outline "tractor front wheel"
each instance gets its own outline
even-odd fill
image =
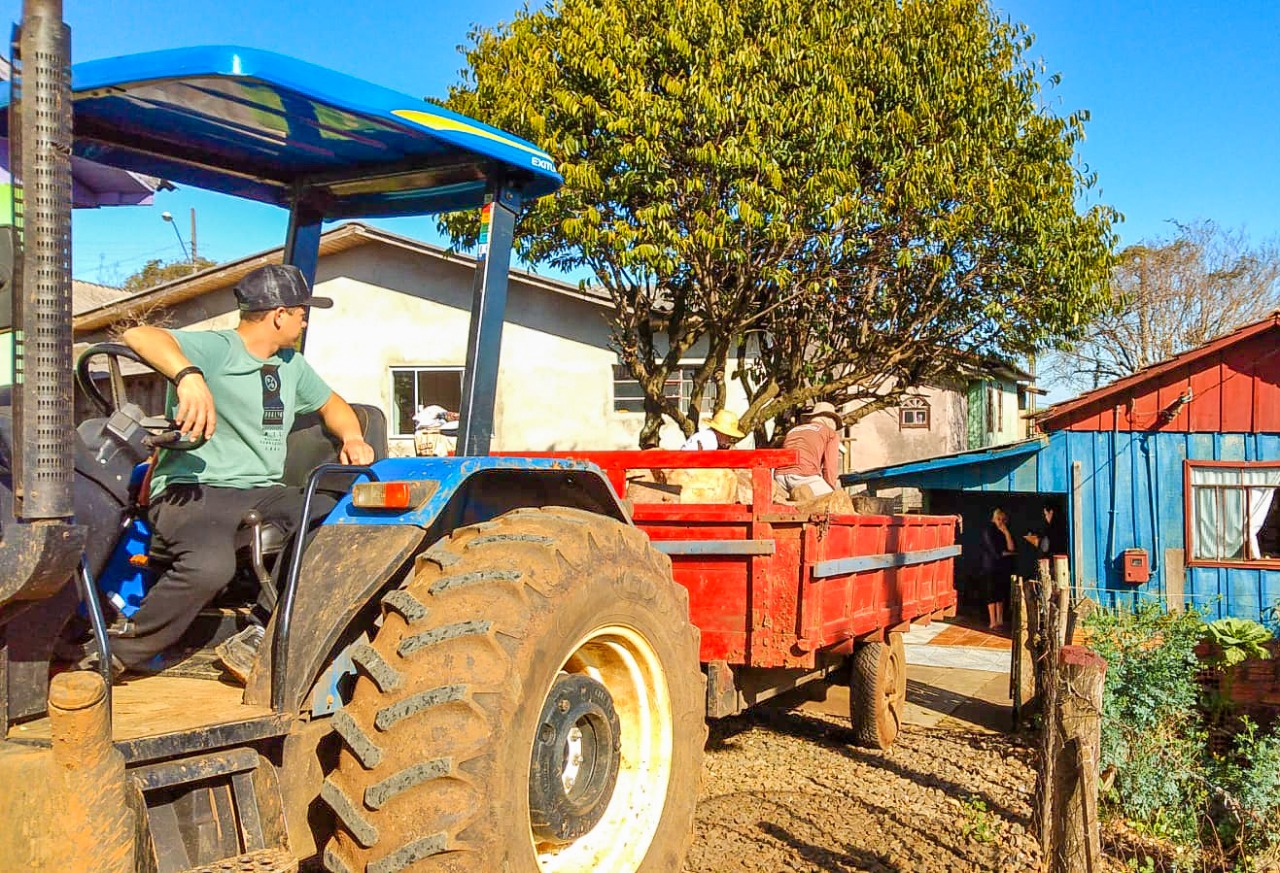
[[[335,728],[345,742],[337,769],[327,778],[322,795],[337,814],[338,831],[325,850],[325,864],[334,873],[396,873],[401,870],[536,873],[654,873],[680,870],[691,836],[706,731],[697,632],[688,621],[687,592],[671,580],[669,560],[652,549],[639,530],[583,511],[558,508],[514,511],[493,521],[460,530],[425,552],[410,583],[386,596],[384,621],[370,646],[357,647],[352,658],[362,671],[349,704],[335,716]]]

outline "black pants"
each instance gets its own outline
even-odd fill
[[[150,505],[149,514],[153,529],[149,563],[160,574],[132,619],[131,632],[112,640],[112,653],[128,668],[142,667],[157,654],[177,643],[200,611],[232,580],[236,569],[235,537],[244,515],[256,507],[265,519],[290,535],[296,528],[303,501],[302,488],[282,486],[243,489],[184,484],[171,486]],[[322,519],[335,505],[334,498],[319,491],[313,499],[310,524]],[[277,562],[277,569],[285,563],[283,555]]]

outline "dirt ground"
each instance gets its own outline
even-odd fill
[[[819,711],[762,710],[712,724],[694,838],[685,873],[815,873],[829,871],[876,871],[880,873],[1020,873],[1038,868],[1039,851],[1029,831],[1034,778],[1030,751],[1005,734],[946,726],[907,726],[893,749],[882,753],[852,747],[847,719]]]

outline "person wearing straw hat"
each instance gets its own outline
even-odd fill
[[[681,450],[690,451],[728,449],[745,436],[739,426],[739,420],[736,414],[726,409],[720,409],[713,417],[706,427],[696,432],[681,446]]]
[[[833,404],[824,401],[817,403],[804,417],[804,422],[791,429],[784,439],[783,448],[797,450],[797,460],[795,464],[779,468],[775,471],[775,480],[786,489],[789,496],[794,500],[797,489],[807,485],[811,499],[831,493],[839,488],[839,429],[843,427],[843,420]]]

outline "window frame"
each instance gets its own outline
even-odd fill
[[[629,383],[638,387],[638,381],[631,376],[624,364],[615,361],[611,367],[611,399],[610,408],[614,414],[625,415],[644,415],[643,407],[644,395],[640,388],[640,398],[623,398],[626,400],[641,403],[641,409],[622,409],[618,407],[619,401],[617,387],[619,383]],[[680,404],[682,409],[687,397],[691,394],[692,372],[704,362],[697,360],[679,362],[676,372],[669,375],[664,385],[664,396],[669,396],[665,389],[673,384],[677,386],[675,398]],[[710,416],[715,409],[716,397],[716,386],[714,380],[708,380],[700,408],[700,416]],[[685,393],[685,385],[690,386],[689,394]],[[623,378],[619,378],[619,373],[625,374]]]
[[[931,430],[931,405],[926,397],[919,395],[911,395],[904,398],[898,408],[899,430]],[[923,422],[907,422],[908,413],[923,413]]]
[[[395,379],[397,373],[413,373],[415,377],[413,406],[415,410],[421,405],[418,401],[416,374],[421,372],[442,373],[456,373],[459,380],[459,396],[461,397],[465,367],[460,365],[388,365],[388,376],[390,383],[390,401],[389,406],[391,414],[388,423],[388,438],[393,439],[412,440],[415,430],[411,427],[407,434],[399,431],[399,406],[397,402]],[[460,410],[450,410],[456,412]]]
[[[1185,459],[1183,463],[1184,555],[1184,567],[1259,569],[1280,569],[1280,558],[1232,559],[1196,558],[1194,531],[1195,524],[1193,487],[1210,487],[1246,490],[1253,486],[1244,485],[1206,486],[1192,486],[1192,472],[1193,468],[1246,470],[1253,469],[1280,469],[1280,460],[1270,461],[1230,461]],[[1248,514],[1246,508],[1244,537],[1248,539]],[[1276,495],[1273,500],[1280,499],[1280,495]],[[1275,489],[1280,492],[1280,485]]]

